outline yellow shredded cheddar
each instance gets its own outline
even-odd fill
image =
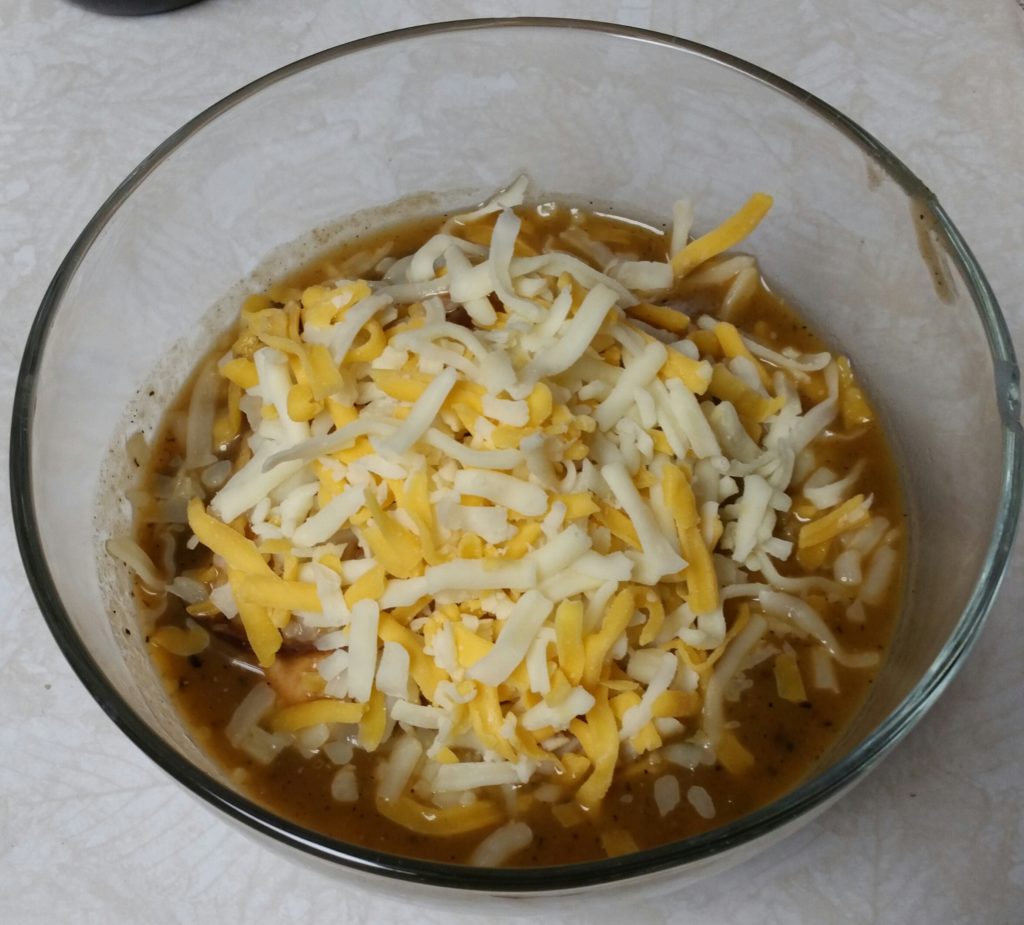
[[[535,428],[544,424],[552,414],[553,402],[550,388],[544,382],[538,382],[526,399],[529,412],[529,425]]]
[[[583,610],[582,603],[567,600],[560,603],[555,614],[556,645],[559,664],[566,679],[572,684],[579,684],[584,672],[585,659],[582,630]]]
[[[326,400],[326,407],[331,416],[335,428],[340,429],[355,421],[358,416],[358,412],[352,405],[344,404],[332,396],[328,396]]]
[[[659,376],[664,379],[669,378],[679,379],[689,391],[696,395],[703,395],[707,390],[710,383],[709,374],[705,372],[707,368],[704,361],[696,360],[676,350],[669,350],[667,357],[659,372]],[[671,449],[666,442],[667,448],[661,451],[671,456]]]
[[[223,363],[219,367],[220,374],[243,390],[248,390],[258,384],[258,377],[255,365],[251,359],[241,357],[237,357]]]
[[[504,819],[504,812],[490,801],[478,800],[468,806],[457,806],[442,808],[421,803],[408,796],[402,796],[394,801],[386,801],[378,798],[376,802],[377,811],[384,817],[408,830],[421,835],[440,837],[458,836],[494,826]]]
[[[763,386],[767,389],[771,387],[771,378],[764,366],[749,350],[735,325],[727,322],[717,322],[713,330],[720,343],[724,356],[728,358],[743,357],[753,365]]]
[[[413,375],[404,372],[389,370],[370,370],[370,376],[376,386],[387,395],[400,401],[413,402],[420,398],[429,383],[429,379],[425,376]]]
[[[376,751],[382,740],[387,722],[386,702],[384,694],[374,687],[364,713],[359,722],[358,740],[361,748],[368,752]]]
[[[241,572],[277,578],[252,542],[230,527],[206,513],[198,497],[189,502],[187,512],[189,527],[202,544],[224,559],[232,569]]]
[[[528,521],[521,526],[515,536],[505,545],[505,559],[518,559],[525,555],[534,541],[540,536],[542,531],[541,524],[535,521]]]
[[[365,710],[365,705],[331,699],[321,699],[292,705],[279,710],[271,716],[270,725],[275,732],[293,732],[310,726],[328,723],[354,724],[360,722]]]
[[[617,593],[609,605],[602,621],[600,630],[586,637],[584,641],[585,663],[583,678],[585,685],[594,686],[600,678],[608,652],[625,629],[634,612],[634,595],[632,589],[627,587]]]
[[[596,519],[614,535],[631,547],[638,550],[642,548],[634,526],[627,516],[623,512],[607,503],[599,502],[600,512]]]
[[[619,751],[618,729],[613,712],[609,704],[606,688],[599,688],[595,696],[596,702],[588,714],[587,721],[574,720],[570,727],[583,746],[584,752],[593,765],[593,770],[576,792],[576,799],[584,808],[593,809],[599,806],[611,784]]]
[[[640,849],[634,837],[626,830],[620,826],[612,825],[602,829],[600,839],[607,857],[612,858],[635,852]]]
[[[755,758],[747,748],[742,744],[731,730],[725,730],[720,738],[717,749],[717,759],[728,772],[733,775],[742,775],[751,769],[755,763]]]
[[[797,703],[807,701],[806,693],[798,663],[795,656],[791,653],[780,653],[774,659],[774,672],[778,693],[781,698],[788,701]]]
[[[315,585],[306,582],[292,581],[273,575],[253,575],[239,573],[237,582],[233,589],[237,601],[259,605],[263,607],[288,611],[301,611],[320,612],[322,607]]]
[[[801,549],[825,543],[846,531],[864,524],[869,518],[869,511],[863,494],[857,494],[825,515],[802,526],[799,534],[798,545]]]
[[[562,827],[567,828],[573,828],[583,823],[588,818],[587,813],[578,803],[574,802],[555,804],[551,810],[552,814]]]
[[[468,705],[474,731],[483,743],[507,760],[515,760],[515,754],[511,744],[498,731],[502,726],[504,719],[496,689],[482,684],[477,684],[477,695]]]
[[[565,504],[566,508],[566,521],[570,522],[576,520],[587,518],[599,511],[600,507],[590,492],[580,492],[569,494],[555,494],[553,500]]]
[[[689,327],[689,317],[682,312],[667,306],[654,305],[642,302],[627,308],[627,314],[631,317],[644,322],[652,326],[682,336]]]
[[[382,565],[376,564],[349,586],[344,593],[345,603],[352,608],[357,602],[365,599],[376,600],[382,595],[386,581],[386,572]]]
[[[713,368],[709,391],[711,395],[724,401],[731,401],[741,417],[755,423],[760,423],[780,411],[785,402],[784,396],[770,398],[760,395],[749,387],[737,376],[720,364],[716,364]]]
[[[323,408],[322,404],[314,399],[312,388],[307,384],[296,383],[289,391],[287,406],[289,417],[295,421],[308,421],[315,417]]]
[[[365,341],[356,346],[352,347],[346,355],[345,363],[370,362],[380,356],[387,345],[387,339],[381,326],[375,319],[370,319],[362,330],[367,334]]]
[[[840,385],[839,403],[843,425],[846,430],[851,430],[859,426],[870,423],[875,419],[874,413],[861,388],[855,383],[849,359],[842,355],[835,361],[839,371]]]
[[[230,382],[227,392],[226,409],[216,417],[214,424],[213,441],[216,446],[224,446],[230,443],[240,433],[242,421],[240,403],[242,391],[236,383]]]
[[[672,269],[677,278],[683,277],[709,259],[733,247],[749,235],[757,226],[771,208],[773,201],[771,197],[763,193],[754,193],[740,210],[713,230],[689,243],[672,257]]]
[[[149,637],[149,642],[177,656],[186,657],[201,653],[208,647],[210,639],[209,633],[199,625],[194,624],[186,628],[168,625],[162,626],[155,630]]]

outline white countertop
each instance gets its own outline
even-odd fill
[[[70,244],[104,198],[144,155],[192,115],[249,80],[305,54],[376,32],[430,21],[493,15],[563,15],[617,21],[693,38],[760,64],[818,94],[875,133],[935,190],[973,248],[1000,298],[1018,345],[1024,339],[1024,13],[1013,0],[867,0],[670,2],[606,0],[474,2],[211,0],[170,15],[133,20],[92,15],[60,0],[0,0],[0,445],[6,453],[13,388],[24,339],[45,287]],[[452,917],[357,895],[268,853],[188,796],[119,733],[72,674],[45,627],[22,572],[7,517],[0,524],[0,865],[0,923],[282,921],[314,923],[411,922],[434,925]],[[1021,544],[981,641],[941,701],[879,769],[851,795],[771,853],[668,899],[630,908],[635,923],[1007,923],[1024,921],[1024,638],[1024,556]],[[619,921],[621,910],[575,914],[571,920]]]

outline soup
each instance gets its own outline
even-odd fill
[[[730,251],[760,221],[771,201],[760,194],[709,234],[690,239],[690,208],[678,203],[671,229],[551,203],[527,207],[519,182],[473,212],[389,227],[328,254],[243,304],[238,325],[203,361],[148,446],[133,438],[145,474],[134,492],[135,532],[108,545],[137,572],[136,592],[155,663],[194,734],[255,800],[316,831],[379,850],[459,864],[541,866],[619,855],[704,832],[771,802],[811,772],[863,701],[897,615],[905,532],[897,475],[884,433],[846,358],[832,353],[764,282],[754,257]]]

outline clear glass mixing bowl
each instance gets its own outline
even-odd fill
[[[862,777],[909,729],[943,690],[977,636],[1006,565],[1021,496],[1018,366],[994,296],[967,246],[930,191],[872,137],[821,101],[758,68],[691,42],[621,27],[555,20],[467,21],[405,30],[331,49],[274,72],[223,100],[172,135],[123,182],[80,235],[46,292],[25,351],[14,411],[11,463],[14,515],[24,561],[43,614],[76,673],[118,726],[174,778],[221,812],[291,853],[395,891],[535,895],[570,891],[675,886],[760,850],[808,820]],[[706,217],[730,214],[753,189],[773,193],[776,207],[751,242],[776,287],[791,298],[826,338],[850,354],[880,408],[902,462],[912,539],[906,601],[889,658],[853,726],[811,779],[776,803],[711,833],[613,860],[536,870],[474,869],[401,858],[335,841],[294,825],[252,802],[199,750],[166,700],[133,626],[128,591],[101,551],[102,538],[125,524],[123,497],[129,472],[117,448],[131,428],[150,427],[237,303],[230,297],[312,248],[371,223],[475,202],[524,169],[540,194],[565,194],[631,215],[667,217],[674,198],[691,194]]]

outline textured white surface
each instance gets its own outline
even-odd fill
[[[1018,342],[1024,329],[1024,170],[1024,36],[1021,10],[1013,0],[912,0],[717,2],[473,2],[212,0],[168,16],[133,20],[99,17],[57,0],[0,0],[0,444],[6,453],[11,396],[24,338],[48,280],[75,236],[114,185],[155,145],[197,111],[262,73],[313,51],[368,34],[427,21],[489,15],[530,14],[582,16],[650,27],[702,41],[761,64],[827,99],[881,138],[937,192],[988,273]],[[350,893],[267,853],[202,808],[122,737],[74,678],[47,632],[23,577],[7,518],[0,527],[0,837],[0,922],[295,921],[338,924],[375,921],[439,923],[451,917]],[[1024,642],[1018,626],[1024,598],[1024,556],[1019,553],[978,647],[939,704],[886,762],[850,796],[770,854],[673,897],[630,909],[634,921],[723,923],[1018,922],[1024,919]],[[618,922],[623,912],[605,907],[572,916],[571,921]]]

